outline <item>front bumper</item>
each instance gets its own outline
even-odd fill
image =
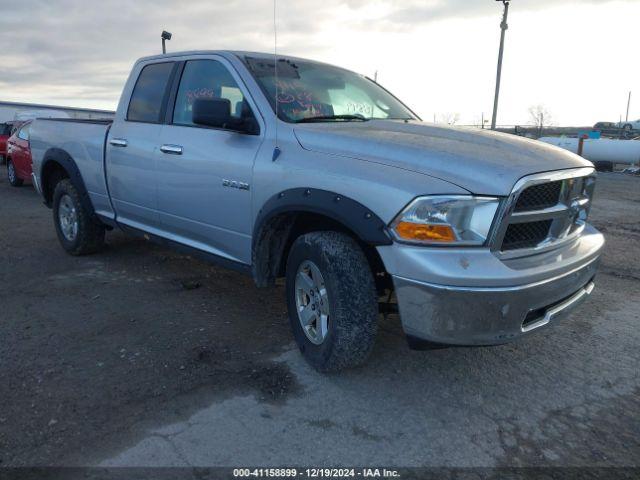
[[[526,260],[503,262],[493,257],[501,265],[487,268],[493,261],[478,262],[485,268],[482,278],[469,279],[466,287],[450,282],[446,284],[425,280],[407,277],[400,272],[391,272],[395,287],[402,324],[407,335],[439,344],[466,345],[493,345],[512,341],[544,326],[553,323],[566,314],[588,297],[594,287],[593,280],[596,274],[604,241],[601,234],[591,227],[586,235],[564,251],[554,252],[556,263],[544,263],[548,255],[540,258],[530,257]],[[497,278],[501,268],[507,268],[512,276],[507,285]],[[455,266],[460,264],[456,253],[451,253],[449,274],[456,270]],[[438,273],[445,254],[440,251],[436,260]],[[425,268],[423,272],[433,276],[434,272],[426,268],[428,254],[425,250]],[[464,268],[465,274],[474,269],[472,263]],[[547,272],[542,274],[541,267]]]

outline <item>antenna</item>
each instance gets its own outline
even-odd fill
[[[277,0],[273,0],[273,18],[274,40],[274,58],[275,92],[274,104],[275,126],[274,134],[275,138],[275,145],[272,160],[275,163],[281,152],[279,147],[278,134],[278,68],[277,45]]]

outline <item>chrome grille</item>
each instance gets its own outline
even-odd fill
[[[536,246],[547,238],[553,220],[544,220],[543,221],[531,222],[514,224],[508,225],[502,245],[502,251],[513,250],[523,248],[531,248]]]
[[[514,210],[517,212],[538,210],[553,207],[559,203],[563,182],[561,181],[555,181],[536,185],[526,188],[519,197]]]
[[[502,210],[499,222],[491,241],[492,249],[498,255],[505,258],[529,255],[555,248],[579,235],[585,226],[595,185],[595,172],[593,168],[581,168],[533,175],[524,178],[517,183]]]

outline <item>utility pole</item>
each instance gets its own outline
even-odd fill
[[[494,102],[493,114],[491,128],[494,131],[496,127],[499,95],[501,78],[501,74],[505,39],[505,34],[508,27],[507,21],[510,2],[509,0],[495,0],[498,1],[502,1],[504,7],[503,18],[500,26],[501,28],[501,36],[498,60],[496,84]]]
[[[630,91],[628,96],[628,100],[626,114],[626,118],[625,122],[628,122],[629,118],[629,111],[630,107],[631,95],[632,92]]]

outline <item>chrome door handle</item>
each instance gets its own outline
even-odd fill
[[[113,146],[116,147],[127,147],[128,143],[125,139],[117,138],[112,138],[109,143]]]
[[[159,147],[162,152],[167,154],[182,155],[183,151],[183,147],[178,145],[172,145],[166,144]]]

